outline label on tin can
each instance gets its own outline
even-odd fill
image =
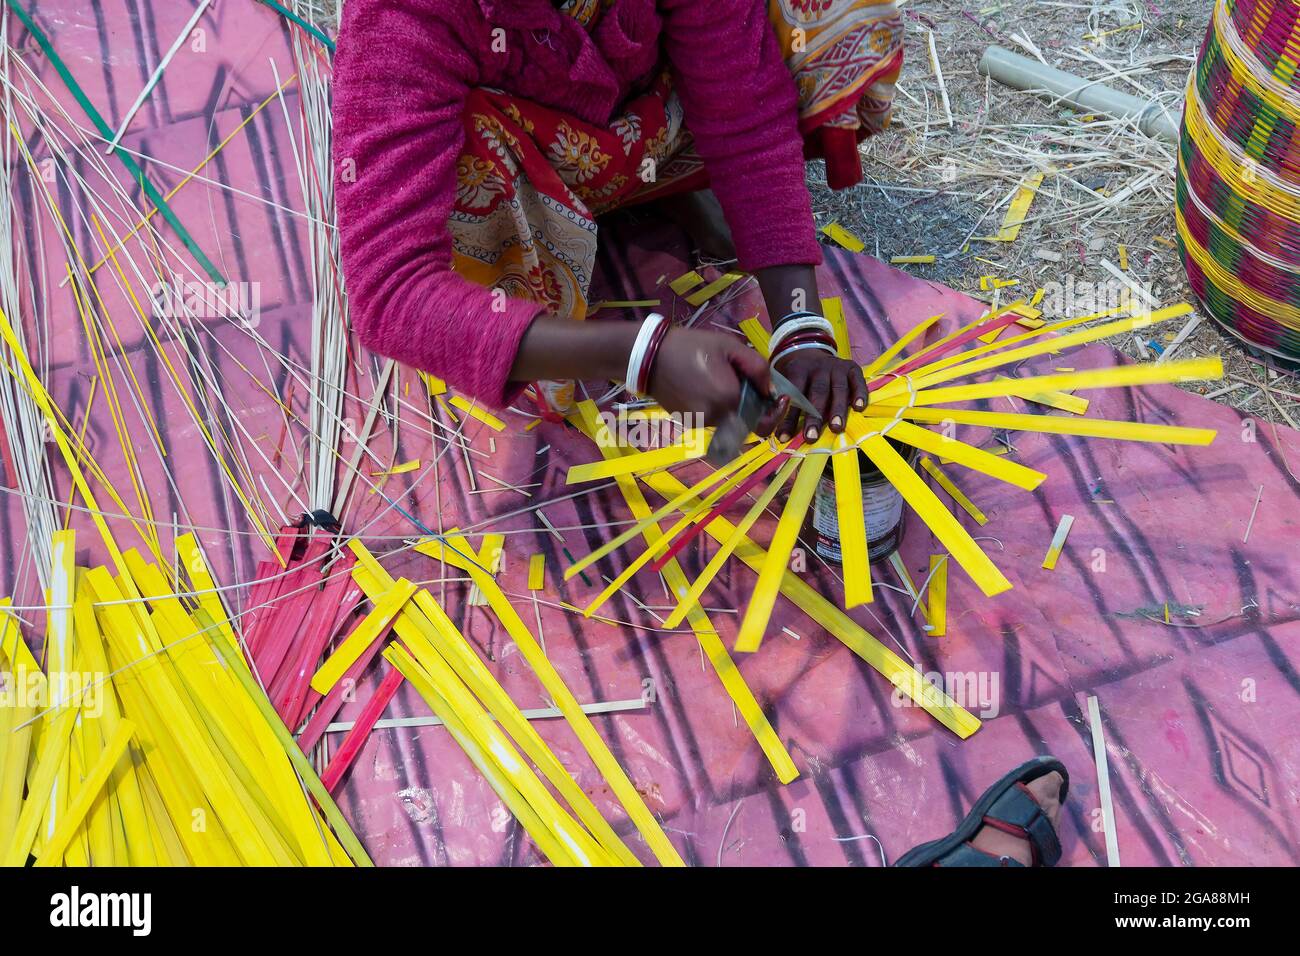
[[[884,481],[863,482],[862,489],[863,511],[870,558],[879,557],[877,543],[888,545],[884,540],[894,531],[902,519],[903,498],[892,485]],[[815,533],[815,546],[819,554],[827,560],[839,563],[842,559],[834,481],[830,478],[822,478],[818,485],[813,504],[813,526]]]

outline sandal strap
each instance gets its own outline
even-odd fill
[[[947,868],[958,867],[1023,867],[1022,863],[1010,857],[996,857],[977,848],[968,843],[963,843],[935,862],[935,866]]]
[[[985,822],[1004,830],[1013,828],[1023,834],[1030,844],[1033,851],[1035,864],[1041,866],[1054,866],[1061,858],[1061,846],[1055,829],[1031,792],[1022,784],[1018,784],[1005,792],[993,803],[985,817]]]

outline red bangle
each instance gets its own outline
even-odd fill
[[[834,338],[816,330],[793,334],[782,340],[777,350],[770,356],[769,363],[774,364],[792,351],[802,346],[819,346],[833,354],[837,351]]]
[[[834,338],[816,330],[793,334],[782,340],[777,349],[777,354],[786,350],[789,345],[817,342],[834,345]]]
[[[659,349],[666,336],[671,324],[670,321],[665,320],[658,325],[647,345],[644,357],[641,363],[637,382],[633,390],[638,394],[643,395],[647,394],[652,368]]]

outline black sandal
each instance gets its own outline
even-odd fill
[[[1054,771],[1061,774],[1063,780],[1059,799],[1063,803],[1068,793],[1069,775],[1063,764],[1055,758],[1043,756],[1028,761],[1006,775],[984,792],[955,831],[943,838],[919,845],[906,853],[894,863],[894,867],[975,867],[1024,866],[1010,857],[995,857],[974,847],[969,842],[983,825],[987,825],[1027,840],[1031,846],[1034,866],[1054,866],[1060,859],[1061,849],[1056,830],[1025,784]]]

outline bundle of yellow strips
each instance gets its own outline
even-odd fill
[[[38,865],[369,865],[367,856],[248,669],[197,543],[189,534],[177,540],[176,566],[188,575],[184,582],[132,550],[120,554],[125,572],[75,567],[75,531],[56,532],[42,668],[33,655],[16,611],[6,598],[0,610],[0,670],[4,675],[4,695],[0,702],[0,862],[9,866]]]

